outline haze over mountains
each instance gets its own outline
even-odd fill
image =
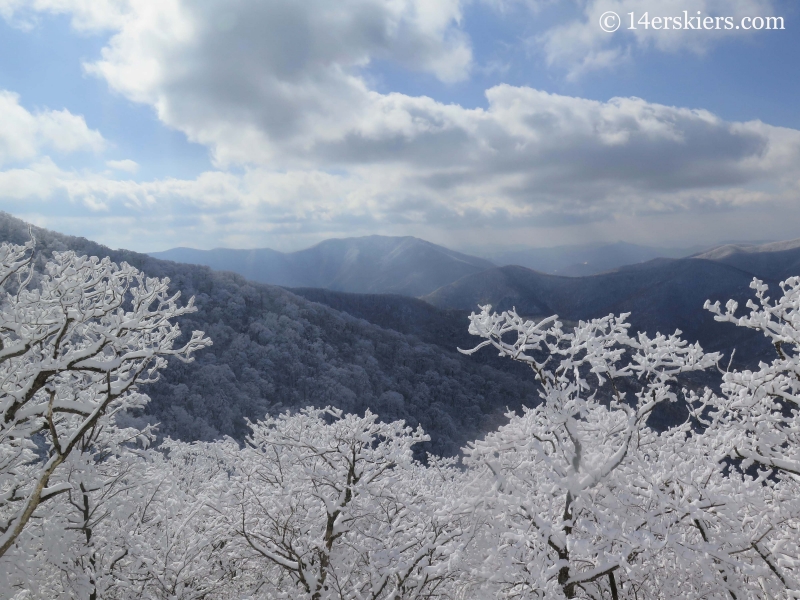
[[[693,256],[693,258],[713,260],[722,263],[731,265],[764,278],[778,280],[795,275],[800,275],[800,238],[792,240],[756,245],[740,244],[726,244]]]
[[[725,302],[729,298],[736,299],[742,307],[753,294],[749,287],[753,277],[759,277],[776,290],[781,280],[800,274],[800,239],[760,245],[726,245],[683,259],[661,258],[587,277],[571,278],[545,274],[518,266],[496,267],[476,275],[466,276],[421,298],[439,308],[467,310],[478,305],[491,304],[498,312],[515,307],[520,314],[533,317],[556,314],[567,320],[589,319],[612,313],[630,312],[634,328],[652,333],[658,331],[668,333],[680,328],[686,340],[699,341],[708,350],[729,351],[737,347],[737,364],[751,364],[772,354],[764,339],[752,337],[740,330],[721,327],[709,319],[709,313],[702,308],[705,300]]]
[[[304,251],[284,255],[270,250],[256,251],[216,250],[207,252],[178,249],[154,255],[234,267],[239,272],[256,272],[265,280],[288,286],[295,285],[294,293],[391,329],[417,335],[443,318],[443,313],[432,314],[411,298],[380,296],[386,292],[418,297],[434,307],[462,317],[485,303],[500,311],[515,307],[520,314],[534,318],[557,313],[562,319],[574,321],[630,311],[633,327],[650,333],[683,330],[686,340],[699,341],[709,350],[729,351],[738,346],[736,361],[740,366],[768,357],[771,349],[761,340],[734,328],[720,327],[702,307],[706,299],[725,301],[731,297],[743,304],[751,293],[749,285],[755,275],[773,286],[785,278],[800,272],[800,240],[762,244],[728,244],[699,252],[685,258],[652,257],[661,253],[688,254],[690,249],[664,249],[628,244],[592,244],[492,255],[501,262],[517,258],[553,270],[579,258],[591,258],[592,264],[583,266],[587,271],[605,269],[602,273],[580,277],[554,275],[517,265],[498,266],[418,239],[374,236],[339,240],[329,240]],[[425,334],[428,341],[465,339],[449,316],[446,325],[435,326],[436,335]],[[635,264],[617,265],[629,260]]]
[[[499,266],[518,265],[543,273],[574,277],[587,276],[615,269],[627,265],[640,263],[659,258],[681,258],[703,250],[707,246],[697,246],[689,248],[666,248],[638,245],[620,241],[615,243],[594,243],[543,248],[531,248],[513,251],[492,252],[485,256]]]
[[[705,246],[686,248],[661,248],[618,242],[529,249],[491,253],[485,258],[462,253],[413,237],[391,237],[374,235],[365,237],[327,240],[307,249],[289,253],[284,253],[267,248],[244,250],[222,248],[203,250],[181,247],[149,254],[155,258],[208,266],[216,270],[236,272],[250,280],[288,287],[322,288],[353,293],[394,293],[417,297],[425,295],[464,276],[497,266],[519,265],[544,273],[575,277],[595,274],[661,257],[679,258],[704,250]]]
[[[235,250],[230,249],[196,250],[189,248],[178,248],[149,254],[155,258],[208,266],[216,270],[237,272],[249,280],[288,287],[311,287],[358,293],[393,293],[416,297],[427,294],[466,275],[473,274],[495,266],[490,261],[460,253],[413,237],[374,236],[327,240],[307,249],[290,253],[282,253],[271,249]]]

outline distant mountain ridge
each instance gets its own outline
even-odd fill
[[[771,242],[760,244],[748,244],[744,243],[732,244],[724,244],[712,247],[704,251],[692,255],[691,258],[700,258],[712,260],[720,260],[734,255],[743,254],[753,254],[772,253],[796,250],[800,247],[800,238],[790,240]]]
[[[591,243],[579,245],[560,246],[543,248],[529,248],[521,250],[488,253],[487,257],[499,266],[517,265],[548,274],[572,277],[588,276],[616,269],[626,265],[642,263],[657,258],[680,258],[688,256],[706,248],[705,246],[696,246],[689,248],[670,248],[646,246],[619,241],[615,243]]]
[[[415,297],[425,295],[466,275],[473,274],[496,266],[490,261],[460,253],[414,237],[375,236],[326,240],[310,248],[296,252],[284,253],[269,249],[241,250],[226,249],[202,250],[179,248],[148,254],[154,258],[208,266],[215,270],[236,272],[249,280],[287,287],[323,288],[352,293],[392,293]]]
[[[728,244],[716,247],[702,253],[694,255],[692,258],[709,260],[734,266],[761,278],[777,280],[781,280],[794,275],[800,275],[800,238],[797,239],[763,244]]]
[[[709,256],[721,256],[717,261],[699,255],[682,259],[657,259],[641,264],[625,266],[614,271],[581,278],[562,277],[538,272],[519,266],[505,266],[485,271],[476,276],[466,276],[421,298],[441,309],[473,310],[479,305],[491,304],[498,312],[515,307],[520,314],[532,317],[556,314],[567,320],[585,320],[613,313],[630,312],[632,326],[640,331],[669,333],[679,328],[687,341],[699,341],[708,350],[737,351],[737,360],[750,364],[771,357],[772,350],[764,340],[741,329],[714,322],[712,315],[702,308],[706,299],[724,302],[732,297],[742,305],[753,295],[748,285],[757,276],[776,290],[781,279],[800,274],[800,244],[770,245],[757,252],[709,252]]]

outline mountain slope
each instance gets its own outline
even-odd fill
[[[111,257],[115,262],[125,261],[143,270],[149,276],[170,277],[173,290],[180,290],[185,298],[195,295],[198,311],[179,320],[185,336],[197,328],[213,339],[213,346],[198,353],[195,362],[187,364],[172,360],[158,382],[141,388],[152,398],[146,414],[134,418],[160,424],[160,432],[187,440],[208,440],[227,434],[241,440],[247,432],[246,419],[258,419],[269,413],[312,405],[334,405],[351,412],[361,412],[369,407],[386,419],[403,419],[415,427],[419,422],[433,439],[418,449],[448,455],[457,454],[462,445],[504,422],[503,412],[537,401],[536,387],[524,365],[502,360],[502,369],[491,365],[489,356],[466,357],[456,352],[454,345],[429,343],[414,335],[405,335],[305,299],[282,288],[247,281],[237,274],[215,272],[207,267],[175,263],[124,250],[112,250],[82,238],[66,236],[34,227],[38,262],[43,262],[54,251],[71,249],[81,254]],[[21,243],[28,239],[28,224],[0,212],[0,240]],[[452,326],[466,331],[466,320]],[[437,321],[435,308],[428,319]]]
[[[790,276],[800,275],[800,238],[793,240],[757,245],[730,244],[717,247],[693,256],[692,258],[711,260],[733,266],[748,272],[760,278],[780,280]]]
[[[615,243],[596,243],[546,248],[531,248],[523,250],[491,254],[490,258],[497,264],[502,266],[517,265],[544,273],[574,277],[591,275],[619,268],[626,265],[637,264],[657,258],[678,258],[688,256],[698,249],[665,248],[638,245],[619,241]]]
[[[489,304],[499,311],[515,307],[520,314],[530,316],[557,314],[568,320],[590,319],[612,313],[631,312],[630,321],[634,328],[653,334],[657,332],[670,333],[677,329],[682,330],[686,341],[700,341],[705,349],[729,351],[736,346],[738,360],[750,362],[769,355],[770,347],[764,340],[743,329],[715,322],[710,314],[702,308],[706,299],[725,301],[731,297],[742,304],[750,297],[752,274],[727,264],[699,259],[660,259],[640,265],[629,266],[613,272],[581,278],[558,277],[515,266],[493,269],[476,276],[467,276],[422,298],[440,309],[475,310],[478,305]],[[767,282],[776,285],[774,280],[767,278]]]
[[[476,273],[494,266],[491,262],[464,254],[412,237],[367,236],[368,237],[327,240],[307,249],[291,253],[283,253],[268,249],[244,250],[218,249],[206,251],[180,248],[150,254],[155,258],[208,266],[216,270],[233,271],[253,281],[291,287],[311,287],[358,293],[391,293],[417,297],[429,293],[466,275]]]

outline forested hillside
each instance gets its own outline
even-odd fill
[[[562,318],[575,321],[596,318],[612,313],[631,312],[630,321],[635,329],[654,334],[658,331],[668,334],[679,328],[686,339],[699,341],[706,349],[723,352],[728,356],[736,348],[735,362],[741,366],[756,366],[759,360],[772,357],[772,349],[764,339],[746,330],[728,328],[714,321],[703,308],[704,302],[732,298],[744,304],[753,276],[760,274],[746,271],[731,265],[709,260],[687,259],[659,259],[639,265],[631,265],[612,272],[581,278],[570,278],[544,274],[516,266],[496,268],[474,276],[465,277],[422,298],[439,308],[464,310],[480,304],[490,304],[499,311],[515,307],[520,314],[534,316],[557,314]],[[777,288],[777,280],[765,276],[765,282]]]
[[[183,331],[202,330],[213,340],[213,346],[198,353],[194,363],[171,362],[159,381],[142,390],[152,397],[145,418],[160,423],[160,432],[187,440],[208,440],[227,434],[241,440],[247,429],[246,421],[290,408],[333,405],[350,412],[360,412],[369,407],[386,419],[404,419],[411,424],[421,423],[433,440],[419,447],[419,452],[432,451],[442,454],[456,454],[464,443],[503,422],[506,407],[515,408],[538,399],[527,367],[494,358],[466,357],[445,346],[387,329],[314,302],[277,287],[250,282],[235,274],[215,272],[208,268],[162,261],[134,252],[106,248],[85,239],[62,235],[33,227],[40,263],[54,251],[71,249],[86,255],[106,256],[132,264],[150,276],[170,277],[173,290],[180,290],[186,299],[194,294],[198,311],[179,320]],[[28,239],[28,225],[4,213],[0,219],[0,241],[23,242]],[[468,322],[465,317],[459,328],[466,334]],[[496,360],[504,370],[488,363]]]

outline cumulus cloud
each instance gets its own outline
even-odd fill
[[[89,69],[132,100],[153,105],[163,122],[211,148],[220,167],[235,164],[286,169],[377,169],[403,181],[415,197],[460,211],[465,203],[505,211],[529,210],[535,204],[550,202],[549,210],[597,211],[609,198],[628,193],[664,192],[743,184],[775,175],[781,153],[796,151],[794,133],[758,123],[729,124],[704,111],[656,105],[636,98],[616,99],[603,103],[503,85],[487,90],[488,109],[470,109],[397,93],[381,94],[369,88],[357,69],[375,59],[389,58],[446,78],[468,65],[468,45],[458,28],[461,7],[455,0],[422,3],[357,0],[331,4],[244,0],[233,4],[216,0],[188,4],[175,0],[169,3],[138,2],[129,19]],[[717,0],[718,9],[756,10],[758,3],[741,0],[736,6]]]
[[[370,88],[362,70],[374,61],[388,60],[451,82],[467,75],[471,67],[470,44],[460,27],[462,5],[456,0],[359,0],[294,2],[286,0],[140,0],[92,21],[115,31],[101,55],[86,68],[128,99],[151,106],[164,124],[209,147],[217,168],[190,180],[127,181],[98,174],[66,171],[44,162],[4,173],[16,198],[60,199],[90,211],[112,210],[118,218],[155,218],[177,230],[219,230],[218,242],[253,240],[266,230],[277,234],[363,232],[427,225],[452,229],[598,226],[636,216],[718,214],[796,199],[800,180],[800,132],[759,122],[731,123],[701,109],[658,105],[639,98],[613,98],[605,102],[548,93],[531,88],[499,85],[486,90],[487,107],[470,109],[421,96],[379,92]],[[16,156],[33,158],[42,144],[78,147],[80,116],[48,113],[34,135],[18,136]],[[617,51],[597,41],[581,22],[572,25],[582,53]],[[717,1],[718,9],[758,10],[757,0]],[[110,169],[133,172],[134,161],[108,161]],[[74,131],[58,143],[46,127]],[[611,0],[621,12],[634,0]],[[75,0],[49,0],[59,10]],[[6,152],[0,128],[0,161]],[[702,0],[701,9],[711,10],[712,0]],[[589,1],[586,15],[600,5]]]
[[[731,211],[746,206],[783,202],[798,192],[800,177],[800,132],[756,122],[729,123],[706,111],[665,106],[634,98],[616,98],[604,103],[504,85],[489,89],[487,110],[470,110],[407,97],[392,97],[393,106],[380,113],[416,114],[415,119],[389,118],[390,126],[368,119],[358,135],[345,135],[334,143],[327,139],[307,150],[322,167],[276,170],[267,165],[248,165],[240,175],[220,170],[207,172],[192,180],[167,179],[142,183],[108,178],[102,175],[60,171],[54,174],[52,165],[15,174],[15,198],[27,190],[44,198],[61,193],[72,202],[90,207],[117,205],[121,210],[144,213],[169,207],[178,214],[224,214],[241,224],[304,229],[346,229],[347,222],[373,225],[428,223],[454,229],[488,225],[504,228],[522,225],[563,226],[612,221],[622,216]]]
[[[309,135],[336,137],[359,120],[359,115],[372,104],[369,91],[359,72],[374,61],[390,61],[412,70],[430,73],[446,82],[461,80],[469,74],[472,58],[469,40],[459,27],[461,8],[460,0],[361,0],[288,2],[284,0],[242,0],[234,3],[214,0],[200,2],[144,0],[133,4],[125,22],[103,51],[101,59],[86,66],[89,71],[106,79],[110,86],[133,100],[153,106],[164,123],[182,131],[192,140],[212,147],[218,164],[272,160],[287,142],[302,147]]]
[[[796,222],[800,218],[799,185],[762,191],[742,186],[653,193],[644,196],[625,190],[602,202],[589,202],[564,208],[553,202],[532,206],[513,202],[495,185],[481,185],[462,198],[457,190],[436,194],[391,170],[373,169],[344,174],[307,170],[278,173],[257,166],[239,174],[212,170],[192,179],[167,179],[139,182],[59,169],[46,161],[27,168],[0,172],[0,184],[5,190],[4,209],[49,228],[86,236],[108,245],[146,251],[182,245],[206,247],[271,247],[293,251],[326,238],[368,234],[413,235],[447,244],[474,241],[544,245],[595,239],[618,239],[671,245],[734,237],[796,237]]]
[[[23,161],[36,158],[42,150],[53,149],[59,152],[68,153],[83,150],[98,152],[105,147],[106,142],[99,132],[88,127],[83,117],[71,114],[68,110],[48,110],[32,113],[22,106],[18,94],[0,89],[0,165],[16,161]]]

